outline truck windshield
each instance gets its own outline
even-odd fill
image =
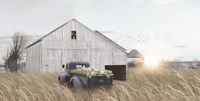
[[[88,68],[89,67],[89,63],[83,62],[70,62],[72,63],[68,63],[66,67],[69,71],[70,70],[84,67]]]

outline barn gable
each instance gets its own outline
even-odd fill
[[[128,54],[128,58],[144,58],[144,57],[138,50],[135,49],[131,50]]]
[[[81,23],[77,20],[75,19],[73,19],[69,21],[60,26],[44,36],[39,39],[26,47],[27,48],[28,48],[34,45],[43,40],[43,39],[47,41],[48,40],[65,40],[62,38],[65,38],[65,35],[63,30],[72,31],[65,28],[66,26],[70,26],[71,23],[69,22],[74,22],[77,24],[75,25],[71,25],[71,29],[72,27],[72,30],[76,30],[76,25],[80,27],[84,27],[85,28],[89,30],[87,31],[90,31],[99,36],[116,47],[120,49],[125,52],[126,49],[110,39],[98,31],[93,31],[89,28]],[[91,37],[89,36],[85,36],[83,39],[86,37],[91,40]],[[63,35],[59,35],[58,36],[59,32],[60,32],[62,33],[59,33]],[[67,37],[70,38],[70,36]],[[66,24],[70,24],[68,25]],[[47,36],[47,40],[46,38]],[[62,28],[64,29],[61,29]],[[59,37],[60,36],[62,37]]]
[[[49,33],[27,47],[27,66],[29,72],[31,68],[36,68],[31,70],[35,71],[46,72],[58,72],[62,71],[62,67],[61,69],[62,64],[66,64],[67,62],[74,61],[86,61],[90,63],[92,67],[105,67],[105,65],[126,65],[127,53],[125,52],[125,48],[124,48],[113,41],[99,32],[97,31],[93,31],[78,21],[74,19],[72,19]],[[32,63],[37,63],[41,64],[36,67],[35,67],[36,65]],[[32,57],[30,57],[34,55],[35,56],[34,60]]]

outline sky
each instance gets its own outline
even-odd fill
[[[74,18],[93,30],[97,30],[101,32],[128,50],[133,49],[137,49],[145,56],[149,55],[153,55],[165,60],[181,60],[185,61],[192,60],[200,60],[200,45],[199,41],[200,37],[200,0],[0,0],[0,36],[11,36],[15,32],[21,32],[30,35],[42,36],[48,33],[69,20]]]

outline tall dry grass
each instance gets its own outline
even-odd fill
[[[173,70],[165,69],[148,70],[143,68],[139,68],[135,69],[131,68],[133,69],[129,69],[129,79],[126,81],[114,81],[114,85],[111,87],[84,88],[82,89],[72,89],[62,85],[58,83],[57,76],[56,74],[39,74],[17,73],[7,73],[0,74],[0,101],[200,101],[200,70],[196,69]]]

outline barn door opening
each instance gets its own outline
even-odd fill
[[[114,79],[117,80],[126,80],[127,78],[127,72],[126,65],[105,65],[105,69],[107,70],[111,70],[112,71],[114,75]]]

